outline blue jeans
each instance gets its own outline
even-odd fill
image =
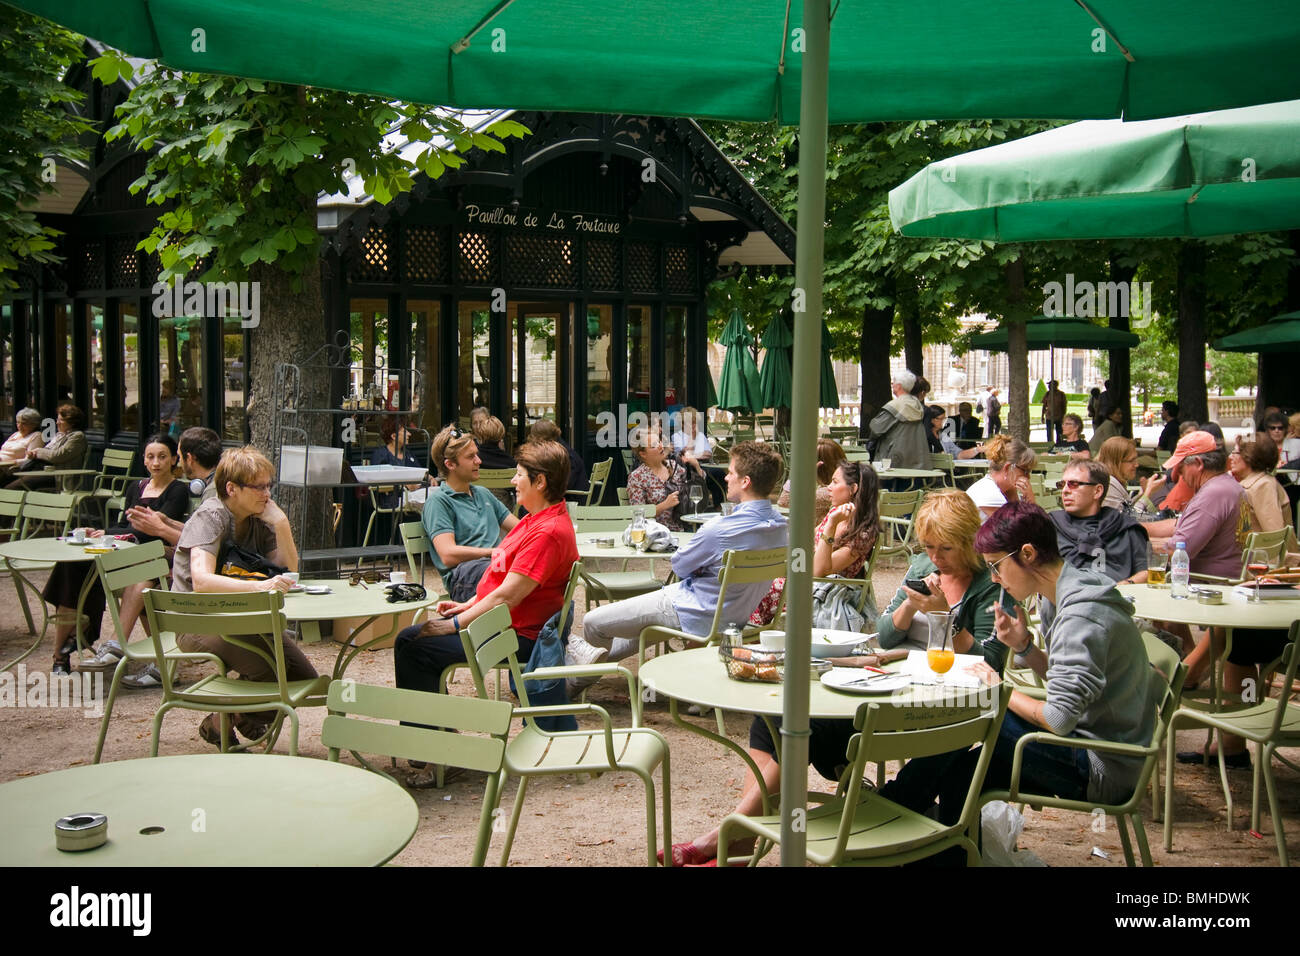
[[[895,778],[880,790],[881,795],[917,812],[926,812],[938,797],[940,821],[946,825],[957,823],[979,756],[979,748],[910,760]],[[1068,799],[1086,799],[1089,779],[1089,763],[1087,751],[1032,742],[1025,747],[1019,786],[1022,792],[1049,794]],[[1005,716],[985,778],[983,791],[1009,788],[1016,743],[1022,735],[1042,730],[1009,712]]]

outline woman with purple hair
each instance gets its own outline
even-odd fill
[[[1039,594],[1043,634],[1049,649],[1046,653],[1033,642],[1023,610],[1011,617],[995,604],[995,636],[1016,654],[1018,666],[1032,668],[1046,683],[1045,701],[1013,691],[983,789],[1007,789],[1017,740],[1026,734],[1045,730],[1057,735],[1147,745],[1153,733],[1156,715],[1151,667],[1129,605],[1109,577],[1065,563],[1058,552],[1055,526],[1037,504],[1010,502],[993,512],[979,530],[975,544],[993,574],[993,580],[1019,601]],[[1106,803],[1121,802],[1131,796],[1140,772],[1141,758],[1033,742],[1025,747],[1019,786],[1025,792]],[[939,798],[939,819],[949,824],[959,819],[979,751],[969,750],[912,760],[881,792],[885,797],[923,813]],[[998,676],[985,665],[984,677],[992,683]]]

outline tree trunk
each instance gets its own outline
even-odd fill
[[[1123,433],[1126,437],[1133,438],[1133,424],[1131,416],[1131,392],[1130,353],[1128,349],[1114,349],[1109,351],[1110,378],[1113,391],[1118,395],[1123,397],[1124,420],[1122,425]],[[1111,260],[1109,277],[1111,282],[1128,284],[1133,280],[1136,271],[1135,267],[1123,266]],[[1132,301],[1130,298],[1130,315],[1110,315],[1109,320],[1109,328],[1130,332],[1130,316],[1132,312]],[[1145,309],[1150,309],[1150,303],[1142,303]]]
[[[1009,379],[1008,394],[1003,411],[1006,421],[1006,429],[1012,436],[1028,443],[1030,426],[1028,411],[1029,400],[1027,330],[1025,323],[1028,317],[1024,288],[1025,276],[1023,260],[1018,259],[1006,265],[1006,273],[1008,289],[1007,308],[1004,314],[1008,332],[1008,369]]]
[[[1205,374],[1206,354],[1205,331],[1205,248],[1197,241],[1186,241],[1180,250],[1178,272],[1178,340],[1179,352],[1178,375],[1178,399],[1182,417],[1204,423],[1208,420],[1208,407]]]
[[[869,420],[890,398],[890,339],[894,317],[894,308],[876,309],[866,305],[863,311],[863,317],[860,331],[859,349],[862,386],[859,435],[866,437]]]
[[[282,363],[302,363],[325,344],[324,313],[320,271],[314,268],[301,278],[301,289],[294,291],[294,277],[275,266],[259,263],[250,269],[250,279],[260,285],[260,313],[258,326],[250,328],[250,397],[248,415],[253,445],[269,456],[279,472],[278,450],[272,444],[272,423],[277,410],[295,406],[299,409],[330,409],[329,378],[323,368],[303,369],[297,400],[291,392],[276,393],[276,366]],[[302,489],[286,487],[276,489],[276,501],[288,515],[299,549],[332,546],[332,492],[314,490],[306,496]],[[307,443],[340,448],[341,416],[305,413],[281,420],[307,430]],[[280,437],[283,444],[300,444],[303,436],[290,433]]]
[[[904,341],[904,356],[906,368],[919,376],[924,376],[924,362],[922,340],[922,329],[918,313],[918,304],[914,297],[908,296],[902,310]]]
[[[1255,415],[1257,421],[1262,419],[1264,408],[1272,404],[1285,409],[1300,409],[1300,376],[1296,375],[1294,353],[1274,352],[1260,352],[1258,358],[1258,382]],[[1287,293],[1278,313],[1300,312],[1300,266],[1293,265],[1288,275]],[[1300,257],[1300,229],[1289,232],[1292,251]]]

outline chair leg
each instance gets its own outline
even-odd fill
[[[1135,813],[1130,816],[1133,827],[1142,865],[1150,869],[1153,865],[1148,842],[1140,814]]]
[[[11,569],[10,572],[17,594],[18,599],[23,612],[29,633],[35,635],[36,632],[31,612],[23,586],[20,577],[17,572]]]
[[[471,862],[474,867],[484,866],[492,832],[492,827],[498,803],[501,781],[501,774],[489,774],[483,800],[477,834]]]
[[[528,776],[521,776],[510,820],[500,861],[500,865],[505,868],[507,865],[514,837],[523,805],[529,780]]]
[[[157,757],[159,744],[161,726],[163,718],[171,706],[165,703],[156,711],[152,724],[151,757]]]
[[[645,792],[645,804],[647,835],[647,865],[652,868],[657,866],[656,854],[658,849],[658,845],[656,833],[656,813],[655,790],[652,774],[647,773],[642,776]],[[671,854],[671,848],[669,844],[664,844],[665,860]]]
[[[1127,830],[1126,817],[1121,814],[1114,817],[1118,831],[1127,867],[1133,867],[1135,863],[1129,836]]]
[[[1267,789],[1272,826],[1274,828],[1280,866],[1284,868],[1289,866],[1283,819],[1280,810],[1276,786],[1271,766],[1274,743],[1270,741],[1258,748],[1260,752],[1257,756],[1258,762],[1264,764],[1263,775]]]
[[[1174,771],[1176,766],[1175,749],[1175,726],[1172,720],[1167,733],[1166,752],[1166,779],[1165,784],[1163,824],[1164,834],[1164,847],[1167,852],[1172,851],[1173,799],[1174,787]]]
[[[292,708],[287,708],[288,712],[287,716],[290,722],[290,729],[289,756],[298,756],[298,750],[299,720],[296,711]],[[270,749],[270,743],[268,743],[268,753]]]
[[[662,847],[666,865],[671,865],[672,831],[671,826],[671,787],[669,753],[665,751],[662,767],[663,832],[662,837]],[[653,866],[656,861],[651,861]]]
[[[104,710],[92,763],[97,764],[101,761],[102,753],[105,742],[108,727],[116,697],[119,691],[121,678],[125,673],[129,662],[128,658],[124,657],[119,660],[114,672]]]

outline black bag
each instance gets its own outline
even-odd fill
[[[675,481],[671,480],[665,485],[669,493],[677,492],[679,496],[679,503],[673,510],[673,516],[680,521],[682,516],[710,511],[713,507],[712,496],[705,477],[695,474],[693,470],[684,466],[685,476],[685,481]],[[690,490],[693,486],[701,488],[703,495],[697,507],[690,499]]]
[[[232,541],[228,541],[223,545],[217,565],[217,573],[221,575],[244,580],[265,580],[287,572],[287,568],[276,565],[264,557]]]

